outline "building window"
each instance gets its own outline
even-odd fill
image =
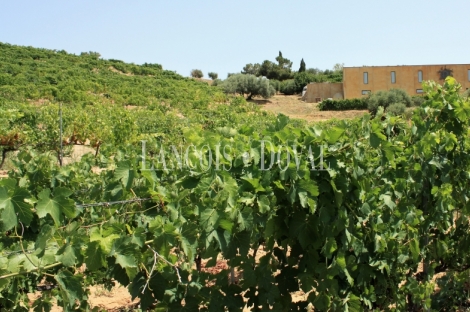
[[[391,83],[394,84],[396,83],[396,75],[395,71],[392,71],[391,74]]]
[[[423,93],[423,90],[422,89],[418,89],[417,88],[416,93]]]
[[[418,82],[420,82],[420,84],[423,80],[423,74],[421,70],[419,70],[418,73]]]
[[[468,77],[468,81],[470,81],[470,69],[468,69],[467,73]]]
[[[369,90],[362,90],[362,95],[367,95],[371,93],[371,91]]]
[[[364,72],[363,75],[363,82],[364,84],[368,84],[368,72]]]

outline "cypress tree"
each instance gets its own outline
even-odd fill
[[[302,72],[306,71],[306,65],[303,59],[303,57],[300,64],[300,67],[298,72]]]

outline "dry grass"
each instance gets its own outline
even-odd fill
[[[301,97],[297,95],[288,96],[282,95],[276,95],[268,100],[260,99],[255,99],[250,101],[260,105],[261,109],[277,114],[281,113],[292,118],[303,119],[309,121],[323,121],[331,119],[352,119],[364,115],[368,110],[358,110],[336,111],[320,111],[318,108],[318,103],[307,103],[301,100]]]

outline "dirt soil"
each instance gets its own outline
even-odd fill
[[[318,103],[307,103],[301,100],[301,96],[297,95],[286,96],[284,95],[276,95],[267,100],[259,98],[254,99],[250,101],[260,105],[260,108],[266,111],[272,112],[276,114],[281,113],[292,118],[303,119],[309,121],[325,121],[331,119],[352,119],[363,115],[368,112],[365,110],[330,111],[320,111],[318,108]]]
[[[103,286],[99,285],[97,286],[92,286],[89,288],[90,292],[89,299],[88,299],[91,307],[98,307],[104,311],[109,311],[113,312],[122,311],[127,309],[131,311],[138,306],[139,301],[140,300],[136,299],[132,301],[128,289],[121,286],[117,286],[109,290],[105,289]],[[41,297],[41,293],[39,292],[28,294],[31,304],[37,299]],[[51,312],[61,312],[64,310],[53,303]]]

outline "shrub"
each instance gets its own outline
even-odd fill
[[[396,103],[389,105],[386,110],[386,112],[394,116],[401,115],[405,112],[406,107],[405,104],[401,103]]]
[[[406,108],[404,113],[403,114],[403,118],[407,120],[411,120],[413,115],[414,109],[415,108]]]
[[[423,96],[420,95],[416,95],[411,97],[411,107],[416,107],[421,106],[422,102],[423,104],[425,100]]]
[[[401,103],[408,107],[411,106],[411,98],[404,90],[398,89],[392,89],[388,91],[379,91],[375,93],[371,94],[367,100],[368,106],[369,111],[374,115],[377,111],[378,107],[381,106],[386,110],[389,105],[396,103]]]
[[[295,81],[294,79],[288,79],[290,80],[285,80],[281,82],[280,88],[280,92],[286,95],[292,95],[297,93]]]
[[[214,79],[211,85],[213,86],[217,86],[221,84],[222,80],[217,78],[215,79]]]
[[[270,85],[277,91],[275,92],[280,92],[281,88],[281,82],[278,80],[272,79],[270,80],[269,81]]]
[[[202,78],[204,76],[201,70],[197,69],[193,69],[191,72],[191,77],[196,78]]]
[[[319,105],[319,109],[320,111],[331,110],[360,110],[367,109],[367,103],[366,99],[360,98],[356,98],[354,99],[331,100],[326,100],[322,101]]]
[[[214,72],[209,72],[208,75],[212,80],[214,80],[218,78],[218,74]]]

